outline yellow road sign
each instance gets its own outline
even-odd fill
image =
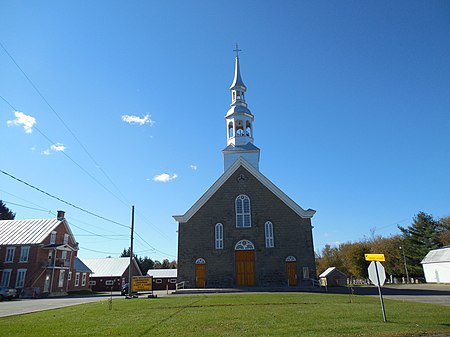
[[[135,291],[152,291],[152,276],[133,276],[132,283],[132,290]]]
[[[383,254],[365,254],[365,260],[368,261],[377,261],[384,262],[385,260],[385,255]]]

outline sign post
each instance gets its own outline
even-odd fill
[[[373,284],[377,286],[378,288],[379,295],[380,299],[383,318],[383,322],[387,322],[385,310],[384,303],[381,290],[381,286],[384,285],[385,279],[385,270],[381,263],[377,261],[372,261],[369,266],[368,270],[369,278]],[[382,278],[380,280],[380,274]],[[370,255],[372,254],[368,254],[366,255]],[[381,255],[383,254],[378,254]],[[366,259],[367,261],[367,256]]]

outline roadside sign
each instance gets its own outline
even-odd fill
[[[377,286],[383,286],[385,282],[386,277],[385,274],[385,269],[380,262],[376,261],[372,261],[369,266],[368,270],[369,278],[372,283]]]
[[[384,262],[385,260],[385,255],[383,254],[364,254],[365,256],[365,260],[368,261],[377,261]]]
[[[152,276],[133,276],[132,281],[132,287],[133,291],[152,291]]]
[[[369,278],[372,283],[378,287],[379,294],[382,312],[384,322],[387,322],[386,316],[383,299],[381,290],[381,286],[384,285],[385,279],[386,279],[385,270],[381,263],[377,261],[372,261],[369,266],[368,269]]]

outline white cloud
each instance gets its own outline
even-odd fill
[[[66,148],[66,146],[60,143],[58,143],[51,145],[50,148],[45,150],[41,152],[44,155],[50,155],[51,153],[51,151],[56,152],[64,152]]]
[[[152,120],[150,115],[146,114],[148,115],[146,115],[142,117],[130,115],[122,115],[122,121],[126,122],[130,124],[140,124],[138,125],[150,124],[150,126],[153,126],[156,122]]]
[[[166,173],[162,173],[162,174],[157,175],[153,177],[153,181],[160,182],[164,182],[164,183],[172,180],[177,178],[178,177],[177,174],[173,174],[171,175]]]
[[[59,143],[58,143],[51,145],[50,149],[56,152],[64,152],[66,148],[63,144]]]
[[[198,165],[192,165],[191,163],[190,168],[195,171],[195,169],[196,171],[198,167],[196,166]]]
[[[33,129],[32,129],[35,124],[36,124],[36,120],[34,117],[27,115],[22,112],[18,111],[15,111],[14,114],[16,118],[12,120],[7,121],[7,125],[10,126],[16,125],[19,126],[23,126],[25,133],[30,134],[32,133]]]

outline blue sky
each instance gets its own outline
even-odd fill
[[[374,233],[385,236],[397,233],[396,224],[407,226],[420,210],[438,217],[450,215],[450,3],[446,1],[282,1],[239,1],[168,1],[98,1],[60,2],[1,1],[0,10],[0,96],[0,140],[3,150],[0,169],[72,204],[115,222],[102,220],[41,193],[4,174],[0,174],[0,196],[20,219],[49,217],[58,209],[63,209],[81,247],[79,257],[117,256],[128,245],[131,205],[136,206],[136,253],[156,259],[177,258],[177,225],[171,215],[184,213],[224,171],[221,151],[226,145],[225,115],[231,101],[229,87],[233,79],[235,42],[239,43],[242,77],[248,88],[246,99],[255,118],[254,130],[255,144],[261,148],[260,171],[302,207],[318,210],[313,219],[315,250],[321,250],[324,245],[363,239]]]

